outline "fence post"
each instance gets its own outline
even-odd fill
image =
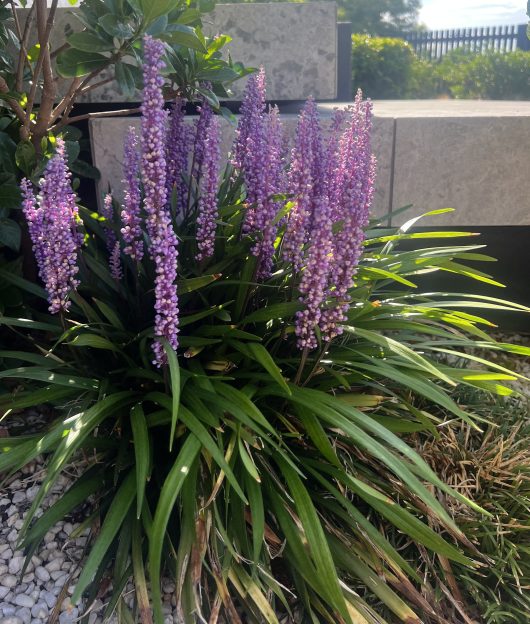
[[[348,102],[352,100],[353,96],[353,88],[352,83],[353,79],[352,72],[352,26],[351,22],[337,22],[337,89],[336,93],[337,101],[344,101]]]
[[[527,24],[523,24],[518,26],[517,37],[517,49],[525,51],[530,51],[530,41],[527,35]]]

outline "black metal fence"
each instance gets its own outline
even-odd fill
[[[508,52],[518,49],[525,50],[530,50],[530,41],[527,36],[527,24],[520,25],[444,30],[425,32],[417,32],[407,33],[403,36],[414,48],[419,57],[430,59],[437,59],[457,48],[463,48],[470,51],[479,52],[493,51]]]

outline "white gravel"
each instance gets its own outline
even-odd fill
[[[22,576],[21,572],[25,561],[24,553],[17,549],[18,536],[27,512],[45,474],[45,465],[40,461],[36,461],[12,477],[0,494],[0,624],[74,624],[89,612],[89,624],[104,624],[103,614],[110,598],[110,592],[90,605],[79,604],[72,605],[69,598],[74,592],[75,582],[81,571],[89,529],[78,531],[82,514],[77,514],[76,518],[61,522],[49,530]],[[164,609],[167,624],[178,622],[175,610],[174,584],[164,580]],[[48,507],[60,498],[71,482],[69,477],[61,476],[48,496],[37,516],[41,516]],[[124,598],[127,605],[132,609],[135,598],[134,588],[129,583],[124,592]],[[117,617],[113,615],[105,620],[105,624],[117,624]],[[1,425],[10,427],[10,423],[4,421]]]

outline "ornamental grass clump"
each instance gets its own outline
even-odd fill
[[[359,94],[353,106],[326,126],[311,99],[301,113],[295,138],[288,150],[276,109],[266,109],[263,72],[250,79],[234,148],[219,173],[220,119],[204,100],[197,125],[184,124],[182,98],[176,101],[168,119],[163,106],[159,73],[165,60],[159,42],[146,37],[141,138],[129,131],[125,143],[124,195],[114,198],[122,213],[94,214],[80,206],[69,236],[78,244],[67,296],[61,291],[61,315],[39,303],[55,291],[42,273],[43,288],[7,274],[32,296],[21,318],[0,317],[11,344],[0,356],[13,364],[0,373],[8,383],[0,401],[5,413],[49,402],[56,411],[42,433],[2,440],[0,471],[9,474],[42,454],[47,460],[46,476],[22,527],[23,545],[29,556],[55,521],[87,499],[92,502],[90,547],[71,600],[92,604],[102,584],[112,577],[114,594],[105,617],[120,603],[122,613],[129,611],[121,595],[130,574],[134,577],[138,610],[143,622],[164,623],[160,586],[163,574],[174,578],[176,613],[182,622],[287,622],[372,623],[384,621],[365,595],[376,596],[400,621],[418,624],[436,616],[436,604],[422,593],[422,578],[379,529],[382,518],[425,549],[468,567],[481,557],[438,499],[439,491],[480,513],[478,506],[443,482],[399,433],[407,430],[435,431],[438,417],[414,406],[414,397],[424,397],[475,427],[474,415],[452,401],[451,390],[460,383],[509,394],[503,382],[518,376],[481,360],[487,371],[451,367],[438,356],[456,352],[464,357],[485,346],[528,354],[528,350],[494,342],[483,330],[492,324],[477,314],[488,307],[528,313],[526,308],[498,299],[464,294],[424,293],[413,283],[416,275],[443,270],[493,282],[468,262],[489,259],[476,251],[481,245],[448,244],[402,251],[403,240],[470,236],[462,232],[411,232],[415,219],[397,230],[380,229],[369,216],[375,173],[370,144],[372,110]],[[75,460],[82,474],[57,504],[39,518],[36,512],[58,476]],[[111,230],[119,243],[121,278],[113,277],[108,243]],[[63,225],[72,223],[70,202]]]

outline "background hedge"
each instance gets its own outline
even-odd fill
[[[442,60],[429,61],[418,58],[410,44],[402,39],[377,37],[356,34],[352,36],[352,64],[354,93],[360,87],[368,97],[376,99],[414,99],[446,97],[468,99],[530,100],[530,52],[518,51],[506,53],[489,52],[480,54],[458,49],[446,55]]]

